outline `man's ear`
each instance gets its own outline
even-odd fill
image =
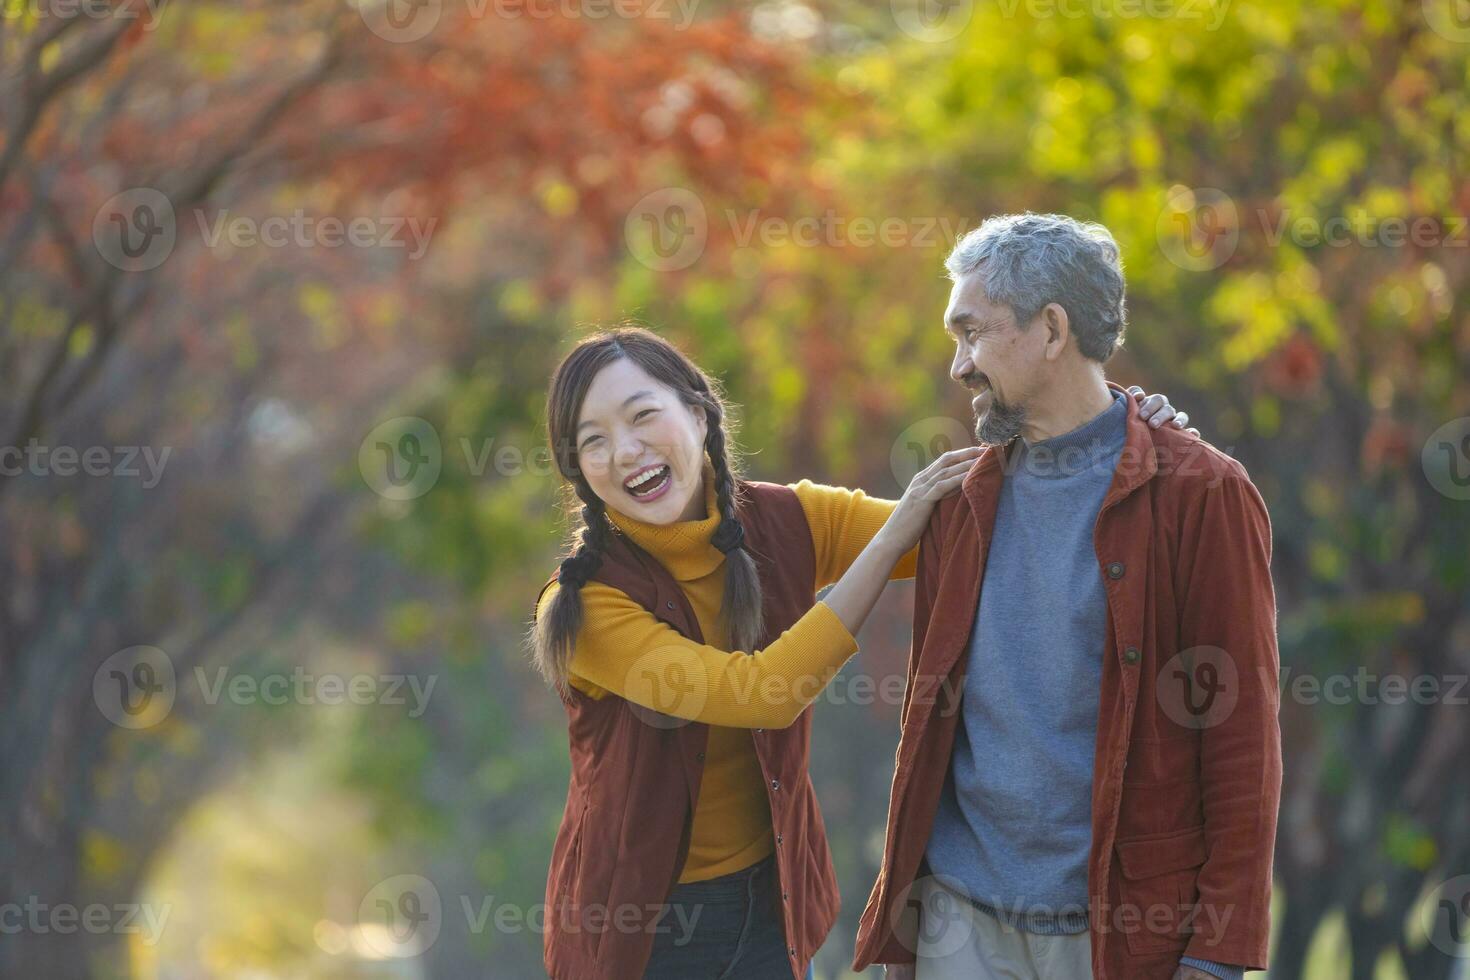
[[[1054,360],[1061,356],[1070,340],[1070,323],[1066,310],[1058,303],[1049,303],[1042,310],[1040,316],[1042,328],[1046,331],[1043,355],[1048,360]]]

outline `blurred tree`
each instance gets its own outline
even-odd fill
[[[711,81],[746,74],[779,92],[785,56],[765,52],[732,20],[693,25],[675,47],[669,24],[637,18],[622,24],[473,15],[476,6],[450,12],[422,38],[408,38],[373,5],[263,2],[158,5],[125,0],[104,5],[5,5],[0,25],[0,326],[0,444],[8,448],[0,497],[0,821],[0,895],[80,907],[86,888],[127,895],[180,812],[213,783],[211,768],[238,757],[220,730],[221,716],[183,697],[194,668],[224,664],[245,672],[259,656],[249,628],[264,619],[286,634],[305,617],[334,618],[336,600],[362,601],[377,571],[352,531],[374,506],[403,515],[368,491],[352,467],[369,417],[422,399],[425,382],[479,330],[439,293],[510,280],[551,296],[606,259],[622,232],[620,191],[629,174],[657,167],[738,177],[791,139]],[[111,653],[140,643],[163,648],[177,676],[181,705],[155,728],[137,732],[113,727],[93,699],[93,680]],[[280,247],[236,242],[234,225],[304,217],[444,222],[433,265],[395,248],[342,249],[308,233]],[[93,951],[70,934],[26,929],[0,945],[0,972],[79,977]],[[95,448],[145,447],[162,460],[155,484],[71,474],[42,460],[55,451]],[[738,135],[739,159],[717,158],[679,128],[640,124],[683,77],[675,102]],[[469,509],[503,528],[526,524],[526,510],[482,500]],[[355,606],[342,620],[379,641],[389,627]],[[147,780],[116,779],[110,764],[149,769]],[[117,934],[82,937],[106,946]]]

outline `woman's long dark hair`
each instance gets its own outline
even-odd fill
[[[736,473],[726,429],[726,407],[717,385],[676,347],[650,331],[635,327],[622,327],[593,335],[579,343],[554,371],[548,395],[547,422],[551,450],[560,474],[571,486],[580,505],[580,526],[575,526],[558,575],[559,587],[544,615],[537,617],[531,636],[535,664],[545,680],[568,697],[568,665],[583,616],[580,588],[596,574],[614,532],[603,501],[594,493],[581,471],[573,435],[591,381],[605,366],[626,358],[674,391],[684,403],[704,410],[708,428],[704,447],[715,472],[717,507],[721,518],[712,543],[727,554],[721,621],[728,649],[752,652],[763,631],[761,587],[755,562],[743,545],[744,531],[736,513]],[[575,522],[576,503],[568,506]]]

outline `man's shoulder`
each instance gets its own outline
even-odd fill
[[[942,556],[946,554],[964,538],[964,529],[974,524],[974,513],[962,488],[950,496],[937,502],[931,515],[926,529],[920,540],[921,551],[934,552]]]
[[[1236,459],[1207,441],[1170,425],[1150,431],[1153,461],[1157,469],[1152,479],[1157,490],[1191,498],[1222,485],[1243,483],[1251,486],[1251,480],[1245,467]],[[1119,465],[1127,463],[1126,457]]]

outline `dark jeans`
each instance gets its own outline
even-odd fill
[[[749,867],[713,879],[676,885],[658,920],[653,950],[643,980],[782,980],[791,976],[790,962],[779,909],[780,904],[774,854]],[[806,978],[812,980],[812,967],[808,964]]]

